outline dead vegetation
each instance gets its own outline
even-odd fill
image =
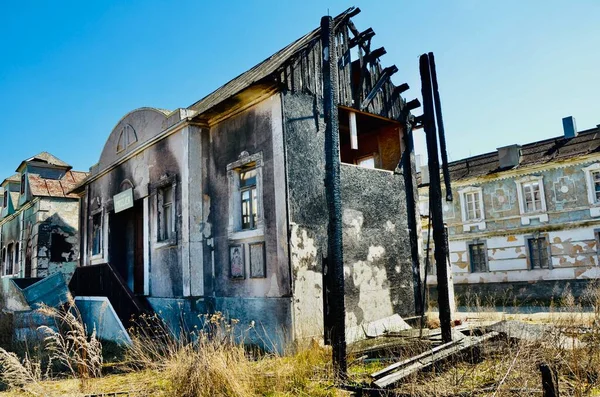
[[[84,330],[75,311],[44,308],[45,314],[54,317],[61,325],[59,334],[49,328],[46,340],[50,355],[46,362],[25,355],[21,357],[4,350],[0,351],[1,380],[13,387],[7,395],[56,396],[130,391],[138,395],[169,396],[327,396],[348,395],[375,388],[373,374],[394,363],[431,351],[438,345],[436,330],[423,331],[424,338],[419,338],[417,330],[363,341],[349,347],[349,380],[343,385],[334,385],[330,349],[314,342],[285,356],[246,349],[233,335],[236,324],[218,313],[204,318],[204,327],[186,338],[179,337],[156,318],[142,319],[147,325],[132,333],[132,346],[125,350],[122,360],[110,367],[115,374],[107,374],[107,365],[103,366],[101,345],[95,338],[93,330]],[[467,315],[462,324],[456,323],[455,332],[466,334],[496,331],[500,336],[486,340],[475,349],[447,357],[402,379],[384,390],[389,395],[425,396],[462,396],[471,395],[494,396],[542,395],[542,384],[539,366],[545,363],[558,374],[558,384],[561,395],[574,396],[600,395],[600,289],[589,290],[579,304],[568,294],[546,314],[546,321],[530,321],[527,315],[520,315],[519,321],[505,315],[502,322],[498,323],[498,317],[488,318],[483,310]],[[432,315],[428,324],[436,326]]]

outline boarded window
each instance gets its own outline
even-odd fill
[[[476,272],[487,272],[486,255],[486,248],[484,243],[474,243],[469,245],[469,255],[471,272],[475,273]]]
[[[92,255],[97,255],[101,254],[102,244],[102,213],[98,213],[92,216]]]
[[[157,219],[158,223],[157,228],[158,234],[157,239],[159,242],[174,239],[174,224],[173,220],[174,216],[174,190],[172,184],[158,189],[157,196],[157,203],[158,215]]]
[[[531,269],[549,269],[549,256],[548,252],[549,248],[547,239],[544,237],[540,237],[536,238],[532,238],[528,240],[529,256]]]
[[[58,233],[52,233],[51,236],[50,259],[51,262],[56,262],[61,263],[69,260],[72,247],[72,245],[66,241],[66,237],[62,234]]]

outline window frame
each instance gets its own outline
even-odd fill
[[[548,222],[547,205],[545,191],[543,180],[543,175],[530,175],[516,180],[515,181],[517,188],[517,193],[522,226],[523,225],[529,225],[532,219],[538,219],[541,223]],[[525,186],[530,185],[536,183],[538,184],[539,190],[541,209],[532,211],[527,211],[526,207]]]
[[[600,163],[594,163],[581,169],[585,175],[585,179],[586,183],[587,191],[588,202],[590,206],[590,217],[600,217],[600,200],[596,199],[595,184],[592,176],[596,173],[600,173]]]
[[[548,234],[535,234],[524,237],[525,242],[527,255],[527,260],[528,270],[553,270],[552,260],[551,245]],[[532,252],[531,247],[531,241],[544,239],[547,245],[545,249],[546,249],[547,253],[546,255],[548,263],[548,267],[534,267]]]
[[[178,244],[177,203],[178,205],[177,184],[178,186],[176,174],[168,177],[165,177],[150,187],[151,193],[155,196],[154,203],[154,218],[152,222],[152,227],[154,236],[153,241],[155,248],[170,247]],[[166,239],[161,236],[162,231],[161,230],[161,214],[164,212],[163,201],[164,190],[168,188],[171,189],[172,200],[170,205],[171,225],[170,235]]]
[[[468,186],[458,190],[460,199],[461,213],[461,217],[463,225],[463,231],[467,232],[476,227],[479,230],[486,230],[485,213],[485,207],[483,197],[483,190],[482,186]],[[467,197],[469,195],[475,195],[478,199],[480,216],[472,219],[468,218]]]
[[[487,241],[485,240],[475,239],[466,243],[466,252],[469,269],[469,273],[485,273],[489,272],[489,261],[487,249]],[[473,260],[472,256],[471,247],[476,245],[481,245],[483,250],[483,264],[484,270],[475,270],[473,264]]]
[[[238,160],[227,165],[227,171],[229,190],[229,211],[228,238],[233,241],[264,236],[263,177],[263,156],[262,151],[250,155],[246,152],[242,153]],[[241,173],[252,169],[256,170],[256,208],[257,212],[256,221],[253,229],[242,229],[242,214],[241,191],[240,181]]]
[[[105,262],[104,257],[105,249],[104,245],[106,240],[105,229],[105,212],[103,208],[101,208],[94,211],[91,211],[88,219],[89,221],[90,243],[89,251],[90,259],[91,264],[97,264]],[[94,219],[97,215],[100,221],[99,234],[99,252],[94,254]]]

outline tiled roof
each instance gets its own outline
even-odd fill
[[[2,185],[6,182],[20,182],[21,176],[19,173],[17,173],[3,180],[0,184],[1,185]]]
[[[42,152],[25,160],[24,161],[24,162],[35,161],[39,161],[47,163],[53,165],[64,167],[70,167],[70,165],[59,159],[55,156],[47,152]]]
[[[76,171],[69,171],[59,180],[47,179],[34,174],[29,174],[28,177],[29,187],[30,191],[33,196],[62,197],[75,198],[79,196],[69,193],[74,187],[86,178],[87,174],[88,173]]]
[[[563,136],[525,144],[521,146],[521,160],[518,166],[509,169],[519,169],[534,165],[543,164],[558,161],[562,161],[585,155],[596,153],[600,153],[600,127],[581,132],[575,137],[569,139]],[[499,163],[498,151],[471,157],[453,162],[449,163],[449,169],[452,182],[453,181],[461,180],[493,174],[508,170],[500,168]]]

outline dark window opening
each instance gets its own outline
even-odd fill
[[[20,189],[20,193],[22,196],[25,192],[25,174],[22,174],[21,177]]]
[[[470,262],[471,272],[475,273],[476,272],[487,272],[486,257],[486,251],[485,244],[481,243],[474,243],[469,245],[469,256]]]
[[[4,192],[3,203],[3,207],[8,207],[8,194],[9,194],[8,190],[5,190]],[[8,186],[7,188],[4,189],[8,189]]]
[[[92,255],[98,255],[101,253],[102,243],[102,213],[98,213],[92,216]]]
[[[531,269],[549,269],[549,257],[548,250],[549,248],[547,239],[544,237],[540,237],[536,238],[532,238],[528,240],[529,254],[530,254],[529,259],[530,259]]]
[[[351,164],[367,168],[373,168],[394,171],[398,165],[404,148],[402,140],[402,129],[400,124],[394,121],[365,113],[359,112],[343,107],[338,107],[340,143],[340,157],[342,163]]]
[[[69,260],[71,255],[72,245],[66,241],[66,236],[59,233],[51,233],[50,262],[56,262],[60,263],[65,262]]]
[[[6,252],[5,263],[5,275],[12,275],[13,273],[13,260],[14,254],[13,249],[13,245],[12,243],[7,246]]]
[[[174,199],[173,198],[173,186],[169,185],[159,189],[158,192],[158,232],[158,241],[166,241],[172,239],[174,236],[173,211],[174,207],[173,206]]]
[[[246,230],[255,229],[257,225],[258,209],[256,179],[256,168],[245,169],[240,172],[240,178],[239,185],[240,189],[241,211],[241,229]]]

